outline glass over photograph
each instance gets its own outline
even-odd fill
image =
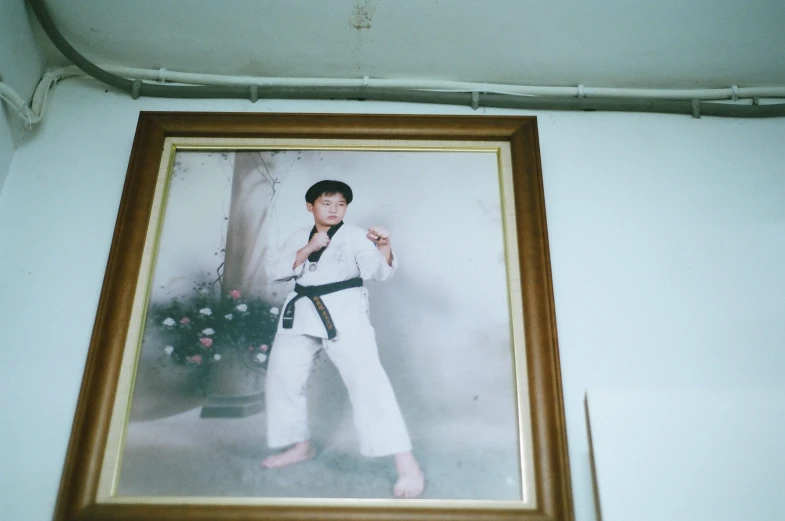
[[[498,149],[271,148],[251,149],[181,147],[175,150],[162,191],[161,208],[131,385],[127,418],[120,438],[114,484],[116,497],[362,498],[464,500],[525,500],[531,430],[527,405],[519,399],[527,387],[526,376],[515,371],[525,348],[516,345],[513,300],[509,263],[519,257],[505,215],[505,186]]]

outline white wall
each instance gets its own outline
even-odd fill
[[[785,392],[771,389],[710,389],[588,391],[587,408],[603,521],[691,521],[700,520],[723,521],[782,521],[782,501],[785,478],[785,452],[782,447],[785,436]],[[667,451],[652,448],[666,447]]]
[[[785,120],[695,120],[686,116],[541,112],[538,116],[576,512],[578,521],[594,520],[583,398],[586,388],[678,389],[682,388],[781,387],[785,356],[785,204],[785,151],[781,145]],[[35,139],[20,144],[0,198],[0,325],[3,337],[0,364],[0,520],[43,521],[51,516],[136,122],[139,110],[392,112],[482,114],[461,108],[342,102],[263,102],[130,99],[76,79],[56,86],[49,113]]]
[[[22,98],[29,100],[32,96],[35,87],[43,72],[43,59],[33,40],[33,33],[25,2],[21,0],[0,0],[0,72],[0,80],[16,91]],[[2,108],[0,118],[0,191],[7,175],[16,146],[27,132],[8,104],[0,101]]]

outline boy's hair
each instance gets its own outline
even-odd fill
[[[309,188],[304,196],[307,203],[312,204],[321,196],[324,195],[331,196],[329,195],[339,194],[343,196],[346,201],[347,205],[351,203],[353,199],[353,194],[351,188],[346,183],[335,180],[323,180],[316,183]]]

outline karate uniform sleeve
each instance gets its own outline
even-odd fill
[[[305,262],[293,270],[293,265],[295,261],[297,252],[300,247],[301,238],[299,233],[294,233],[281,248],[274,253],[267,268],[268,277],[276,282],[285,282],[291,280],[297,280],[303,275],[305,268]]]
[[[363,279],[372,279],[382,281],[389,279],[395,272],[398,266],[398,257],[394,249],[392,252],[392,265],[388,264],[385,258],[378,250],[374,243],[368,239],[363,235],[361,239],[358,239],[355,252],[355,259],[361,275]]]

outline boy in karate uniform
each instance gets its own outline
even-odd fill
[[[337,368],[348,391],[362,455],[374,457],[393,455],[398,476],[393,493],[398,497],[415,497],[423,492],[424,476],[412,452],[408,433],[389,380],[379,360],[374,331],[369,318],[367,291],[363,287],[363,279],[386,280],[392,276],[397,267],[387,230],[377,226],[365,230],[343,223],[343,218],[353,197],[351,188],[343,182],[326,180],[315,184],[305,193],[306,209],[313,214],[314,227],[301,229],[285,244],[277,261],[270,263],[270,277],[277,281],[296,280],[296,285],[285,301],[269,362],[266,383],[266,399],[268,446],[285,450],[262,460],[263,468],[278,468],[314,457],[307,421],[307,405],[305,387],[315,355],[323,348]]]

